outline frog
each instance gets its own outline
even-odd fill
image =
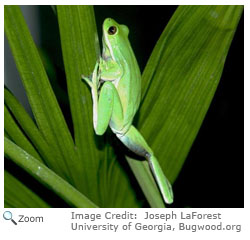
[[[139,108],[141,99],[141,72],[128,37],[129,33],[129,29],[126,25],[118,24],[113,18],[106,18],[103,23],[102,30],[103,34],[102,39],[102,53],[96,63],[91,77],[82,76],[82,79],[90,86],[93,103],[93,124],[96,135],[103,135],[109,126],[118,139],[130,150],[139,156],[145,157],[165,203],[169,204],[173,203],[173,193],[171,184],[165,175],[154,153],[142,135],[133,124],[133,120],[136,113]]]

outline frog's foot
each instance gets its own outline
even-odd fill
[[[94,71],[93,72],[92,77],[93,89],[94,87],[97,91],[98,90],[100,83],[99,84],[100,79],[100,75],[98,69],[99,71],[99,62],[97,61],[95,65]]]
[[[84,80],[92,89],[93,85],[93,84],[91,80],[92,79],[91,75],[90,77],[86,77],[83,75],[81,75],[82,80]]]
[[[89,77],[87,77],[83,75],[81,75],[82,79],[85,80],[86,83],[93,89],[94,89],[95,93],[97,91],[100,85],[100,81],[99,83],[100,78],[100,74],[98,72],[99,62],[97,61],[95,65],[95,66],[94,70],[91,76]]]

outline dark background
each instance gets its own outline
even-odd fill
[[[207,114],[186,161],[173,187],[175,195],[175,203],[170,207],[244,207],[244,58],[244,22],[242,16],[226,60],[224,71],[215,95]],[[97,26],[99,33],[99,39],[101,36],[101,27],[103,20],[107,17],[111,17],[117,20],[118,23],[126,24],[130,30],[130,40],[142,72],[156,42],[164,28],[176,9],[176,6],[95,6],[95,11]],[[48,6],[38,7],[39,19],[39,23],[41,27],[40,39],[38,44],[44,53],[48,54],[48,58],[56,65],[56,72],[48,72],[59,101],[68,120],[69,110],[67,100],[61,90],[57,88],[57,79],[64,78],[63,65],[61,55],[60,42],[57,22],[54,14]],[[59,200],[49,192],[50,199],[47,199],[48,190],[42,187],[21,169],[6,161],[5,168],[23,181],[36,192],[38,188],[43,192],[42,197],[48,200],[51,205],[55,207],[62,207],[67,205]],[[66,83],[60,82],[62,89],[66,91]],[[67,123],[71,126],[71,122]]]

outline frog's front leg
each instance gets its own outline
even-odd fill
[[[98,73],[99,64],[98,60],[95,65],[95,67],[93,72],[92,77],[86,77],[83,75],[82,74],[82,78],[91,88],[91,92],[93,103],[93,121],[94,129],[96,128],[98,112],[98,90],[100,83],[99,84],[100,77]]]
[[[119,65],[115,62],[111,60],[106,63],[101,57],[96,64],[91,79],[84,76],[81,78],[86,81],[89,86],[91,87],[91,91],[93,103],[93,123],[95,131],[97,135],[102,135],[106,130],[111,120],[112,126],[119,130],[123,127],[123,114],[122,105],[120,100],[119,95],[115,87],[111,82],[122,76],[122,72]],[[98,97],[98,90],[100,86],[100,79],[106,82],[102,86]]]
[[[165,176],[159,164],[157,159],[154,155],[153,152],[146,142],[143,137],[140,133],[135,127],[131,125],[129,129],[124,135],[120,134],[116,134],[119,139],[132,151],[138,155],[145,157],[148,161],[151,170],[156,181],[158,185],[165,202],[169,204],[173,203],[173,194],[171,185],[167,178]]]

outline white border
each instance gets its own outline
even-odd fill
[[[196,233],[178,232],[169,232],[163,233],[135,231],[115,233],[99,231],[93,232],[73,232],[69,230],[69,215],[72,209],[19,209],[13,210],[15,218],[19,214],[25,214],[29,216],[42,215],[46,218],[46,223],[42,224],[19,224],[15,226],[10,222],[6,221],[0,216],[0,230],[1,236],[5,236],[9,239],[35,239],[44,239],[45,236],[49,239],[55,238],[70,239],[68,238],[82,239],[99,237],[104,238],[115,239],[119,238],[124,239],[131,236],[134,239],[147,237],[150,238],[154,237],[160,239],[179,239],[184,238],[191,239],[211,239],[211,237],[218,239],[225,237],[228,239],[246,239],[249,234],[249,204],[250,200],[249,195],[249,161],[250,157],[249,150],[249,125],[250,121],[249,108],[250,104],[249,97],[249,53],[249,30],[245,27],[245,34],[244,38],[245,46],[245,55],[244,59],[245,75],[244,87],[245,99],[245,115],[244,119],[245,123],[245,135],[244,139],[245,151],[245,209],[172,209],[177,212],[183,211],[215,212],[220,212],[223,214],[225,221],[232,224],[239,223],[243,225],[242,233],[226,232],[200,232]],[[243,1],[228,0],[224,1],[215,0],[211,1],[186,1],[182,0],[176,1],[160,1],[156,0],[152,1],[147,1],[136,1],[136,4],[147,4],[190,5],[245,5],[244,11],[245,19],[244,26],[249,26],[249,4],[247,0]],[[97,4],[117,4],[117,1],[88,1],[70,0],[72,1],[59,0],[49,1],[45,0],[35,1],[36,5],[47,5],[51,4],[58,5]],[[34,5],[34,1],[28,0],[19,1],[3,0],[0,3],[0,13],[1,53],[3,53],[4,39],[3,34],[3,23],[4,16],[3,5],[13,4]],[[0,143],[2,158],[2,166],[0,169],[1,183],[1,206],[0,215],[4,212],[3,205],[3,191],[4,187],[3,183],[3,136]],[[96,210],[90,209],[75,209],[75,211],[83,213],[100,213],[104,214],[109,209],[100,209]],[[3,54],[1,57],[0,72],[3,80],[4,79]],[[2,137],[4,128],[3,117],[3,108],[1,108],[1,131]],[[128,209],[134,213],[142,214],[147,209]],[[169,212],[171,209],[161,210],[157,209],[150,209],[151,213],[162,212]],[[119,4],[123,5],[135,4],[135,1],[130,1],[119,1]],[[119,212],[123,212],[127,209],[113,209],[110,211]],[[1,106],[3,106],[3,89],[1,89]],[[3,88],[3,84],[0,86]],[[232,175],[232,181],[234,180]]]

